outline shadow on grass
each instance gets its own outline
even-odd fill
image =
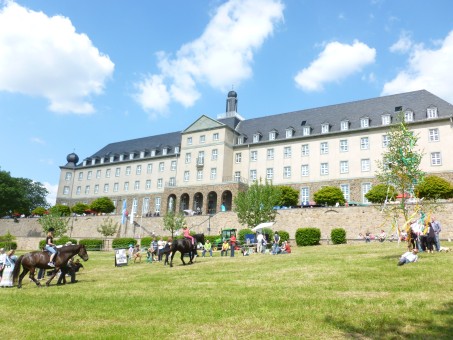
[[[338,329],[343,331],[348,338],[359,339],[369,338],[396,339],[452,339],[453,331],[453,301],[442,304],[438,310],[427,310],[426,313],[434,316],[433,320],[423,320],[423,317],[419,317],[411,316],[409,311],[406,315],[401,315],[401,317],[389,319],[388,317],[372,321],[363,321],[363,327],[358,327],[346,319],[327,316],[324,320]]]

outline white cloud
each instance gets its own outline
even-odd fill
[[[45,141],[38,137],[31,137],[30,140],[32,143],[44,145],[47,143]]]
[[[453,79],[453,69],[451,65],[453,58],[453,31],[451,31],[443,41],[441,45],[436,45],[437,49],[429,49],[420,44],[413,44],[410,53],[407,66],[405,69],[398,73],[394,79],[386,83],[381,94],[386,95],[423,89],[430,91],[446,100],[453,102],[453,93],[451,90],[451,79]]]
[[[50,101],[49,108],[53,112],[87,114],[95,111],[89,99],[93,95],[100,95],[103,91],[105,81],[113,74],[114,65],[107,56],[101,54],[97,48],[93,46],[87,35],[77,33],[74,27],[69,19],[61,16],[50,17],[43,13],[30,10],[9,0],[4,7],[0,7],[0,91],[5,91],[46,98]]]
[[[311,63],[309,67],[302,70],[294,77],[296,85],[306,91],[322,91],[324,84],[342,80],[354,73],[358,72],[365,66],[375,62],[376,50],[359,41],[354,41],[353,45],[344,44],[337,42],[332,42],[327,44],[322,52],[318,56],[318,58]]]
[[[402,31],[400,35],[399,40],[393,44],[390,48],[390,51],[395,53],[405,53],[409,51],[413,44],[410,33],[406,31]]]
[[[47,182],[44,182],[43,185],[49,192],[49,193],[46,198],[47,202],[52,206],[56,204],[56,200],[58,189],[58,184],[53,185]]]
[[[254,54],[261,46],[266,38],[272,34],[276,24],[283,20],[283,4],[278,0],[230,0],[217,8],[205,30],[199,38],[182,46],[173,57],[162,52],[158,53],[158,65],[161,73],[157,75],[149,75],[136,85],[139,93],[134,97],[144,110],[154,112],[164,112],[169,104],[174,101],[179,103],[186,107],[190,107],[201,97],[197,89],[197,84],[204,83],[214,88],[224,91],[233,84],[236,86],[252,76],[252,66]]]

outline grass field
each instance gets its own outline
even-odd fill
[[[220,257],[218,252],[213,258],[198,258],[194,265],[182,266],[178,257],[175,268],[166,267],[161,263],[144,263],[115,268],[113,252],[108,253],[90,252],[90,260],[84,264],[85,268],[77,278],[79,283],[56,287],[56,280],[48,287],[38,288],[25,277],[23,289],[11,288],[0,289],[0,307],[2,311],[0,334],[3,339],[78,338],[105,339],[160,338],[214,338],[231,339],[235,338],[376,339],[453,339],[453,253],[420,254],[420,262],[399,267],[395,266],[399,257],[404,251],[404,245],[376,243],[366,244],[295,248],[290,255],[258,255],[230,257]]]

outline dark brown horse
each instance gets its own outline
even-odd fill
[[[29,278],[35,282],[37,286],[41,285],[39,281],[35,279],[35,268],[46,269],[53,269],[53,267],[47,266],[51,255],[46,251],[34,251],[20,256],[16,262],[13,273],[13,282],[16,282],[17,278],[19,278],[18,283],[18,288],[22,288],[22,281],[26,274],[30,272]],[[62,265],[66,265],[70,258],[78,254],[84,261],[88,261],[88,254],[84,245],[69,245],[58,248],[58,252],[54,259],[55,263],[55,269],[53,274],[46,283],[48,287]],[[21,264],[23,268],[23,272],[19,275]]]
[[[195,240],[194,241],[194,245],[192,245],[191,240],[187,238],[179,239],[173,241],[171,248],[171,252],[170,267],[173,267],[173,257],[178,250],[181,254],[181,260],[185,266],[184,256],[185,254],[189,254],[189,264],[193,264],[193,259],[197,251],[196,250],[197,244],[200,243],[205,244],[204,234],[197,234],[193,236]],[[168,262],[168,254],[166,260]]]

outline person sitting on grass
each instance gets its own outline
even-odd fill
[[[224,240],[223,245],[222,243],[221,256],[226,256],[228,255],[228,251],[230,247],[228,242],[226,241],[228,240]]]
[[[411,251],[409,251],[403,254],[399,260],[398,264],[396,265],[401,266],[407,263],[416,262],[418,261],[418,250],[419,249],[415,248]]]
[[[205,244],[203,248],[202,255],[202,257],[205,257],[205,253],[208,252],[210,253],[210,257],[213,257],[212,246],[212,245],[209,240],[210,239],[206,240]]]
[[[281,254],[290,254],[291,252],[291,248],[289,242],[290,241],[284,241],[284,243],[282,245],[281,250]]]
[[[387,236],[384,230],[381,230],[381,232],[379,236],[379,240],[380,242],[384,242]]]

